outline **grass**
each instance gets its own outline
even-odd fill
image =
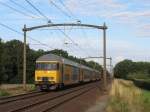
[[[1,85],[0,88],[0,97],[3,96],[7,96],[14,95],[23,94],[28,92],[33,91],[35,90],[35,86],[33,84],[29,84],[28,83],[27,88],[28,89],[24,90],[21,84],[3,84],[5,85]]]
[[[3,90],[0,90],[0,96],[9,96],[10,95],[7,91]]]
[[[143,101],[142,105],[144,109],[144,110],[149,110],[150,112],[150,91],[143,91],[143,92],[141,99],[142,103]],[[147,112],[148,112],[149,111],[147,111]]]
[[[146,91],[138,88],[132,83],[132,81],[123,80],[119,80],[115,79],[112,85],[112,87],[110,92],[110,96],[108,105],[106,111],[109,112],[150,112],[150,91]]]

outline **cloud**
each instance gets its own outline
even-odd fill
[[[128,24],[129,26],[129,24],[136,27],[140,25],[141,24],[145,24],[145,18],[147,21],[149,17],[150,19],[150,10],[147,10],[143,11],[124,11],[113,13],[107,13],[104,15],[102,16],[109,19],[113,19],[115,22],[119,23]]]
[[[117,63],[124,60],[125,59],[127,59],[123,56],[117,56],[116,58],[115,56],[114,63]]]
[[[140,25],[137,29],[137,33],[136,31],[137,37],[149,37],[150,39],[150,24],[143,24],[145,25]]]
[[[150,17],[150,11],[149,10],[147,11],[140,11],[142,12],[136,11],[128,11],[120,12],[112,14],[106,15],[106,17],[111,18],[115,17],[113,18],[119,18],[132,19],[138,18],[141,17],[139,18],[144,17],[145,18],[146,17]]]
[[[136,0],[125,3],[124,1],[124,3],[118,0],[66,0],[66,3],[67,7],[77,15],[84,16],[89,16],[100,17],[110,19],[114,18],[113,20],[117,21],[115,22],[129,23],[130,25],[131,21],[133,23],[137,22],[136,23],[143,18],[149,18],[150,16],[150,11],[149,9],[135,10],[130,10],[131,7],[138,2],[141,4],[138,4],[144,6],[146,4],[150,3],[149,0],[145,0],[144,3],[142,0],[134,1]],[[132,4],[131,6],[128,4]]]
[[[108,48],[112,49],[121,50],[133,48],[135,46],[132,42],[125,40],[121,40],[115,39],[111,40],[113,39],[109,40],[108,40],[107,44],[108,42],[107,46],[108,44]]]
[[[76,14],[80,15],[91,16],[91,15],[94,16],[101,15],[101,14],[106,12],[109,11],[116,10],[125,8],[125,6],[121,3],[114,0],[67,0],[66,3],[67,7]]]

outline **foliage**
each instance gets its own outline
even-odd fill
[[[22,68],[22,58],[23,60],[22,54],[22,50],[23,46],[21,42],[17,40],[12,40],[14,41],[9,41],[4,44],[3,46],[2,61],[2,70],[3,80],[4,84],[6,82],[12,83],[13,82],[19,82],[22,80],[16,80],[19,79],[23,79],[19,77],[23,76],[21,75],[22,71],[20,68]]]
[[[133,81],[136,86],[146,90],[150,90],[150,78],[149,80],[145,79],[133,79]]]
[[[143,104],[142,105],[145,110],[150,110],[150,105],[149,107],[150,103],[150,91],[143,90],[143,92],[141,98],[143,102]]]
[[[0,83],[22,83],[23,65],[23,44],[21,41],[17,40],[13,40],[5,42],[2,42],[1,38],[0,41]],[[66,58],[77,62],[82,64],[93,68],[93,67],[97,69],[97,70],[101,70],[102,69],[100,65],[99,64],[92,61],[88,62],[82,59],[76,58],[78,57],[70,56],[67,52],[67,51],[57,49],[50,51],[45,51],[41,49],[40,49],[36,51],[32,49],[30,49],[29,45],[26,45],[27,51],[27,82],[29,83],[33,83],[34,79],[35,63],[36,59],[42,55],[49,53],[52,53]]]
[[[138,72],[136,73],[129,73],[127,77],[129,78],[127,79],[147,79],[149,76],[148,72],[146,75],[146,73]]]
[[[4,43],[3,44],[0,40],[0,50],[2,50],[0,54],[0,82],[3,83],[22,83],[23,65],[23,43],[21,41],[17,40],[10,40],[12,41],[8,41]],[[33,82],[34,78],[35,65],[35,61],[37,58],[45,53],[43,50],[33,51],[35,50],[30,49],[28,45],[26,46],[27,50],[27,79],[28,83],[29,83]]]
[[[130,79],[128,78],[133,79],[145,79],[150,78],[150,63],[148,62],[134,62],[130,60],[125,60],[120,62],[115,66],[114,71],[114,76],[117,78],[119,78]]]
[[[114,69],[114,73],[115,77],[120,78],[126,78],[127,74],[132,71],[133,71],[133,66],[134,66],[132,61],[130,60],[125,60],[121,62],[116,65]]]
[[[0,90],[0,96],[9,96],[10,95],[7,91],[3,90]]]

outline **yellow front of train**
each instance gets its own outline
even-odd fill
[[[56,88],[59,83],[60,79],[59,80],[60,73],[59,69],[60,67],[58,62],[54,61],[36,61],[36,65],[35,76],[35,83],[36,87],[40,89],[40,90],[47,89],[56,89]]]

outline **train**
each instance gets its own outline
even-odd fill
[[[100,80],[102,76],[102,73],[99,71],[81,64],[70,60],[60,56],[52,54],[47,54],[40,57],[36,60],[35,78],[35,85],[38,89],[43,90],[50,90],[62,88],[65,86],[70,85],[86,82]]]

